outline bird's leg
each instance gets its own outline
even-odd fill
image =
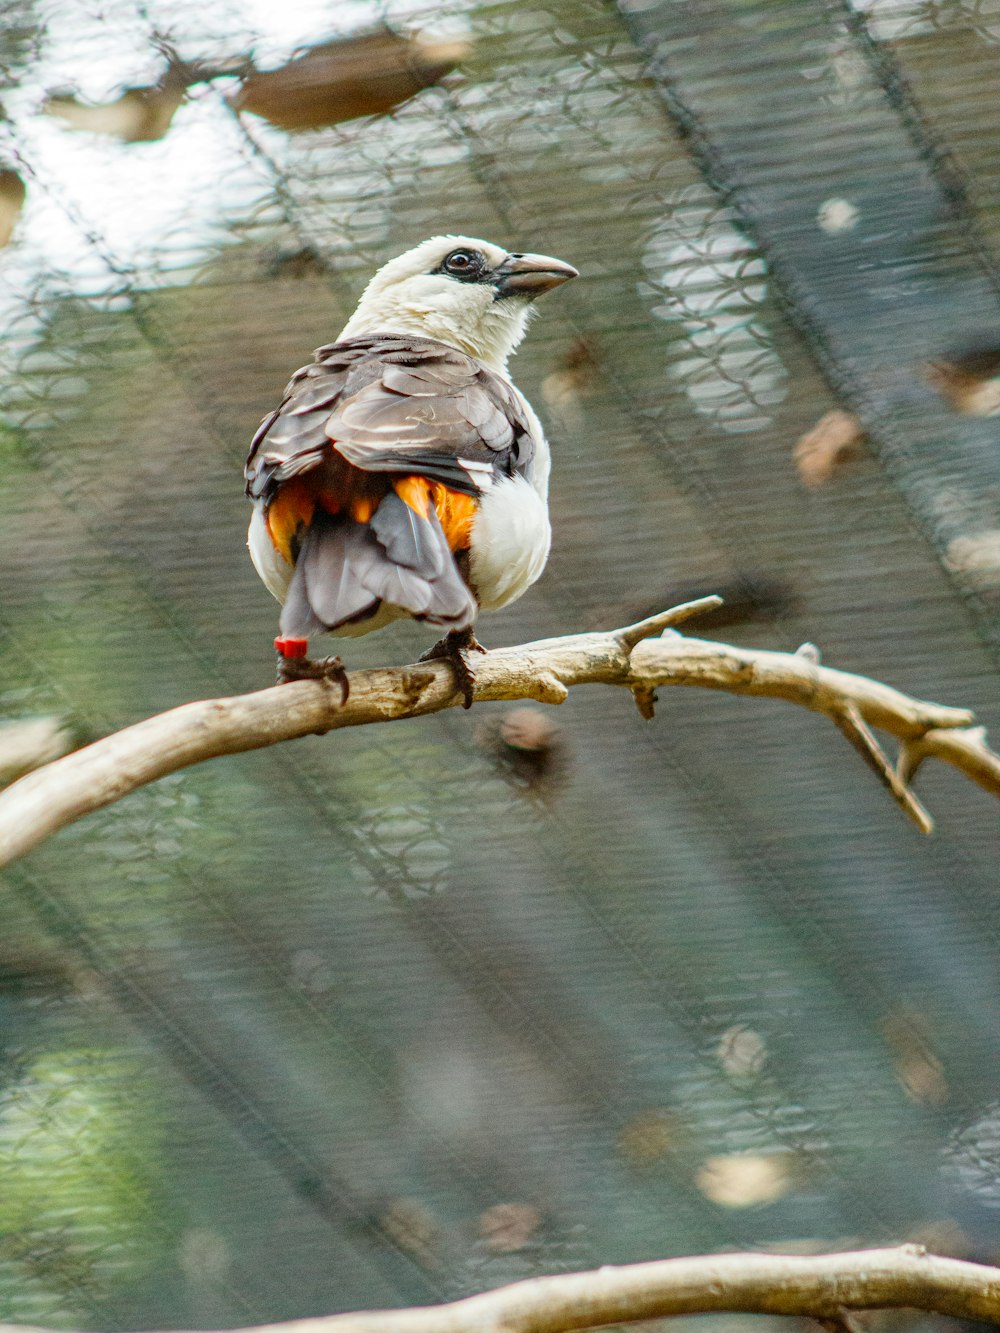
[[[463,707],[469,710],[473,701],[473,689],[476,678],[469,656],[472,651],[483,653],[488,651],[476,640],[472,627],[461,630],[449,631],[439,642],[421,656],[420,661],[443,659],[451,663],[456,679],[456,685],[464,700]]]
[[[339,656],[311,660],[307,655],[308,641],[300,638],[278,637],[273,643],[278,654],[277,673],[277,683],[281,684],[301,680],[319,680],[339,684],[341,692],[341,706],[346,704],[349,694],[349,682],[347,673]]]

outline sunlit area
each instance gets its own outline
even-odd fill
[[[294,635],[248,557],[244,464],[255,430],[317,347],[334,344],[376,270],[431,236],[482,238],[515,260],[554,257],[580,274],[542,298],[509,372],[543,424],[552,455],[549,564],[523,597],[475,620],[486,650],[629,625],[686,600],[719,593],[724,604],[679,629],[710,643],[793,656],[963,710],[1000,737],[1000,0],[282,0],[6,0],[0,17],[0,788],[89,743],[179,705],[273,686],[276,635]],[[542,691],[183,764],[61,827],[0,869],[0,1322],[67,1330],[220,1329],[457,1300],[525,1278],[727,1250],[810,1255],[911,1242],[975,1264],[1000,1261],[1000,761],[970,729],[973,758],[938,762],[864,726],[740,688],[658,689],[658,699],[589,683],[556,708]],[[352,673],[417,662],[443,631],[410,615],[365,636],[316,639]],[[959,1328],[943,1314],[863,1315],[863,1331]],[[715,1333],[819,1327],[769,1314],[719,1313]],[[910,786],[934,819],[929,837],[905,817]],[[694,1316],[642,1326],[694,1330]]]

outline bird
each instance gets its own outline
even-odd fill
[[[266,588],[283,604],[276,639],[279,683],[309,678],[337,680],[345,703],[350,686],[340,657],[310,659],[309,640],[323,633],[357,637],[405,616],[444,629],[443,637],[421,659],[447,658],[466,709],[472,705],[475,674],[469,653],[486,651],[473,634],[478,612],[500,609],[522,595],[542,574],[552,541],[548,507],[550,452],[540,420],[509,376],[508,361],[525,336],[536,298],[578,276],[574,266],[547,255],[509,251],[491,242],[460,235],[438,235],[393,259],[375,273],[337,340],[316,350],[313,362],[295,372],[278,407],[263,419],[250,445],[245,474],[253,510],[247,538],[251,559]]]

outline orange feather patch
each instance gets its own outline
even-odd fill
[[[267,509],[266,524],[272,543],[284,559],[290,564],[294,564],[292,545],[300,528],[308,525],[314,514],[316,501],[314,489],[305,478],[296,478],[285,483]]]
[[[469,548],[471,540],[471,529],[477,510],[477,502],[473,497],[452,490],[438,482],[431,481],[423,477],[412,475],[392,482],[398,496],[412,509],[423,517],[427,517],[431,506],[435,509],[452,552]]]
[[[267,510],[266,521],[268,531],[275,548],[289,564],[295,564],[294,546],[300,531],[312,521],[317,505],[330,514],[346,513],[357,522],[368,523],[390,486],[413,511],[426,518],[434,507],[452,552],[468,549],[471,539],[471,529],[477,510],[476,499],[417,475],[391,479],[384,474],[369,473],[345,463],[332,486],[328,468],[316,476],[307,475],[289,480],[280,489]]]

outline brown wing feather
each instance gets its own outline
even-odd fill
[[[298,371],[290,382],[280,407],[262,422],[252,444],[246,468],[248,494],[269,504],[284,482],[324,465],[335,453],[363,472],[418,475],[472,497],[480,493],[490,475],[529,471],[535,448],[531,425],[512,386],[472,358],[433,340],[386,335],[349,340],[318,349],[314,363]]]

